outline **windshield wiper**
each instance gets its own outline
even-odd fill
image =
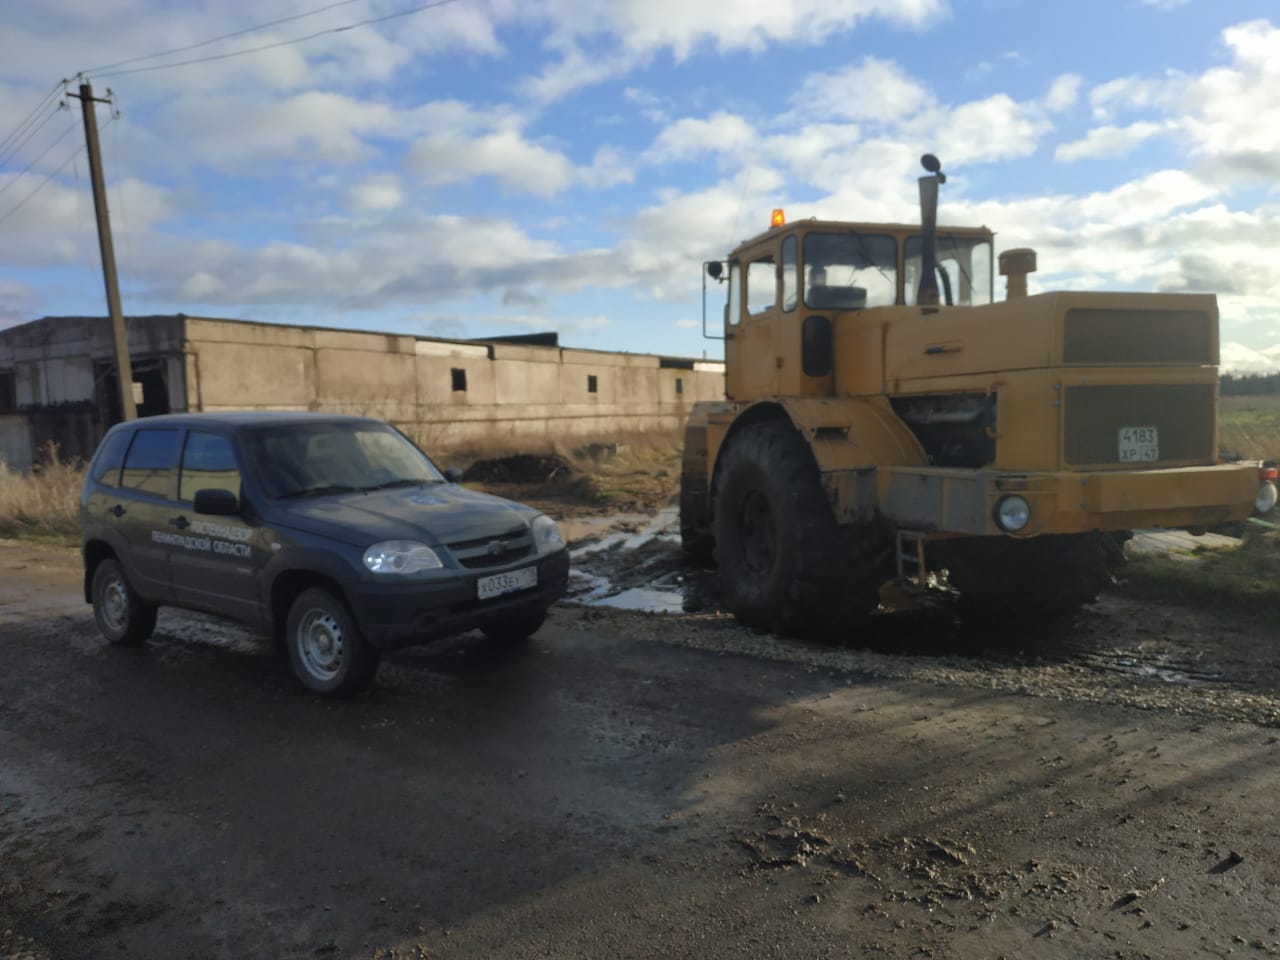
[[[365,492],[408,486],[418,486],[433,482],[435,482],[427,479],[419,479],[399,478],[381,483],[360,488]]]
[[[296,498],[315,495],[356,492],[361,492],[362,488],[348,485],[328,484],[319,484],[294,490],[280,495],[279,499]]]
[[[873,258],[864,243],[862,236],[855,229],[850,229],[849,233],[853,238],[855,242],[858,254],[862,256],[867,265],[872,267],[877,270],[884,279],[892,285],[895,281],[887,275],[884,270]]]

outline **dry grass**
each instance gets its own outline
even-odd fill
[[[79,532],[78,510],[80,492],[84,476],[83,464],[62,460],[56,445],[51,444],[43,449],[38,463],[30,474],[21,474],[0,461],[0,537],[30,537],[71,542],[78,542]]]

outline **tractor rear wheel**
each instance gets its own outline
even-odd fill
[[[731,440],[718,468],[714,506],[714,546],[722,599],[728,609],[745,625],[797,637],[842,641],[849,640],[877,605],[879,584],[883,581],[888,539],[874,527],[838,527],[823,489],[812,453],[801,436],[786,421],[768,421],[746,427]]]

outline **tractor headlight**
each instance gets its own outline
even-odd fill
[[[556,523],[549,516],[539,515],[532,520],[530,527],[532,536],[538,553],[550,552],[564,546],[564,541]]]
[[[373,573],[384,575],[407,575],[444,567],[442,561],[433,549],[427,545],[416,541],[402,540],[391,540],[377,543],[371,546],[364,552],[363,559],[364,566]]]
[[[1275,482],[1269,481],[1263,481],[1260,485],[1255,505],[1255,511],[1259,514],[1267,514],[1277,506],[1278,494]]]
[[[1008,495],[1003,497],[997,502],[994,513],[995,519],[1000,528],[1009,533],[1017,533],[1026,527],[1030,519],[1030,508],[1026,499],[1018,495]]]

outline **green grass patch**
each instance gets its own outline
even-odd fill
[[[1222,451],[1249,459],[1280,459],[1280,395],[1221,397],[1219,409],[1219,443]]]
[[[1280,532],[1259,532],[1250,526],[1240,549],[1203,551],[1192,554],[1134,557],[1121,574],[1119,592],[1123,595],[1153,603],[1209,610],[1227,619],[1256,624],[1262,622],[1274,623],[1280,610]]]

